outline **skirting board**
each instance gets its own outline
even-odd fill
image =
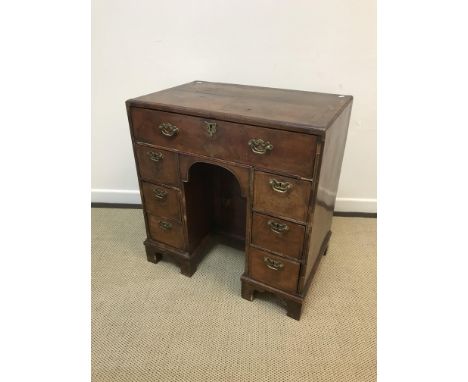
[[[141,204],[140,194],[138,190],[127,190],[105,189],[92,189],[91,199],[92,203],[126,204]],[[342,212],[352,212],[373,213],[377,212],[377,199],[359,198],[338,198],[336,199],[335,211]]]

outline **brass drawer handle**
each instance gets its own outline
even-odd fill
[[[150,160],[155,161],[153,162],[158,162],[162,160],[163,160],[164,157],[162,153],[160,152],[156,152],[150,151],[146,153],[150,158]]]
[[[271,178],[269,182],[273,190],[280,193],[285,193],[293,187],[292,183],[279,181],[273,178]]]
[[[164,230],[167,231],[172,229],[172,224],[168,222],[164,221],[160,221],[159,223],[159,227]]]
[[[213,137],[217,130],[216,127],[217,126],[216,122],[214,122],[204,121],[204,128],[206,131],[209,137]]]
[[[174,125],[173,125],[170,123],[161,123],[159,126],[161,133],[162,134],[166,136],[171,137],[178,134],[179,129]]]
[[[270,228],[272,232],[279,234],[289,231],[289,226],[286,224],[278,222],[273,220],[269,220],[268,223],[267,223]]]
[[[158,188],[153,188],[152,190],[156,199],[163,200],[167,197],[168,192],[162,189]]]
[[[273,146],[269,141],[265,141],[259,138],[255,138],[257,139],[251,139],[248,141],[248,145],[249,145],[253,153],[258,154],[264,154],[268,151],[269,151],[273,150]]]
[[[284,264],[280,261],[275,260],[270,258],[271,257],[264,257],[264,262],[268,268],[269,268],[276,271],[282,270],[284,268]]]

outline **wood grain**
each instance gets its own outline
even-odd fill
[[[146,182],[142,182],[142,187],[145,203],[145,210],[154,216],[160,217],[164,217],[181,222],[180,200],[179,191],[180,190]]]
[[[281,255],[299,259],[302,255],[305,231],[305,227],[302,225],[294,223],[270,216],[258,213],[253,213],[252,226],[252,235],[251,244],[267,250],[275,252]],[[269,224],[270,222],[282,224],[286,229],[285,231],[281,232],[274,231]]]
[[[296,291],[300,265],[299,263],[293,262],[261,250],[251,247],[249,253],[250,275],[252,278],[271,286],[276,287],[288,292],[294,292]],[[270,258],[283,264],[283,268],[280,270],[274,270],[268,267],[265,262],[265,258]]]
[[[294,133],[227,122],[139,108],[131,108],[135,137],[139,141],[173,150],[253,165],[257,168],[280,171],[306,178],[312,178],[315,153],[316,137],[312,135]],[[274,148],[264,154],[254,153],[249,143],[253,139],[260,139],[271,144]],[[176,135],[168,137],[162,134],[158,127],[164,123],[168,123],[179,129]],[[216,131],[212,136],[208,135],[205,122],[216,123]]]
[[[235,122],[313,134],[322,135],[346,105],[353,101],[351,96],[272,88],[200,81],[194,81],[189,83],[136,98],[128,101],[129,105],[206,117]]]
[[[294,219],[303,222],[307,221],[308,204],[312,186],[310,182],[295,179],[264,172],[256,172],[254,183],[254,210],[258,211],[267,212],[275,216]],[[274,190],[269,182],[272,180],[289,183],[292,188],[283,193]]]
[[[165,218],[158,217],[148,214],[149,228],[152,239],[169,245],[176,248],[183,250],[185,247],[185,242],[183,233],[183,229],[181,224],[175,221]],[[165,223],[170,224],[170,229],[163,229],[160,224]]]
[[[177,154],[164,150],[141,145],[136,144],[135,147],[137,162],[137,166],[139,167],[141,179],[151,182],[169,185],[179,185],[179,178],[177,172],[178,165],[177,162]],[[160,154],[162,157],[157,161],[151,159],[153,158],[158,158]]]

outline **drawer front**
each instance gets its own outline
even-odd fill
[[[150,232],[152,239],[166,244],[179,249],[184,249],[185,245],[183,230],[182,224],[173,221],[168,219],[156,217],[148,214],[148,220]]]
[[[135,145],[135,149],[141,178],[148,181],[153,182],[161,183],[169,185],[178,185],[178,175],[177,154],[169,151],[162,150],[140,145]]]
[[[177,190],[159,185],[142,182],[142,188],[145,204],[145,210],[154,216],[162,217],[166,217],[174,220],[181,221],[180,204],[179,192]]]
[[[300,258],[302,253],[305,231],[305,227],[301,225],[257,213],[254,212],[252,222],[252,233],[251,242],[252,244],[288,257]]]
[[[249,271],[252,278],[266,284],[288,292],[295,292],[297,287],[300,265],[299,264],[254,248],[249,248]]]
[[[313,161],[315,157],[316,136],[310,135],[214,120],[178,114],[132,107],[132,123],[136,140],[147,143],[191,153],[253,165],[262,168],[282,171],[310,179],[313,174]]]
[[[311,182],[304,181],[296,179],[255,171],[254,190],[254,209],[270,213],[274,215],[294,219],[303,222],[307,222],[307,216],[309,200],[312,188]]]

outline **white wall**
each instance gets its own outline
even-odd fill
[[[290,0],[286,1],[246,0],[184,0],[93,0],[92,9],[92,201],[103,202],[140,203],[138,188],[124,101],[130,98],[194,80],[224,82],[325,92],[349,94],[354,96],[354,104],[338,194],[336,210],[349,211],[376,212],[376,0]]]

